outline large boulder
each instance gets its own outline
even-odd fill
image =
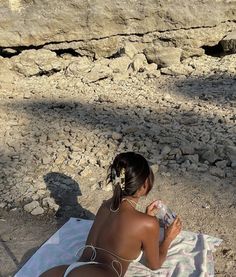
[[[50,74],[53,72],[57,72],[64,68],[64,60],[56,56],[56,53],[45,49],[42,49],[38,50],[27,50],[23,51],[20,55],[16,56],[11,59],[14,63],[14,67],[13,69],[27,77],[35,76],[45,74]]]
[[[91,1],[67,0],[69,1],[45,0],[24,1],[20,0],[1,0],[0,5],[0,47],[11,47],[20,46],[43,45],[51,42],[86,41],[94,39],[108,38],[117,35],[146,34],[151,32],[160,31],[196,29],[216,26],[222,22],[233,22],[235,19],[236,8],[235,1],[223,0],[190,1],[179,0],[177,5],[175,0],[166,1],[162,0],[158,1],[154,0],[141,1],[123,0],[118,1],[106,0],[102,1],[98,0]]]

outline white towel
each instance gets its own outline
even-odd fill
[[[168,277],[210,277],[214,276],[214,266],[212,253],[222,240],[211,236],[182,231],[172,243],[168,253],[167,258],[160,270],[152,271],[139,262],[137,263],[131,263],[128,270],[125,275],[127,277]],[[94,221],[72,218],[64,225],[48,240],[39,248],[36,252],[15,275],[14,277],[36,277],[47,270],[58,265],[69,264],[77,260],[76,253],[78,249],[85,244],[88,233]]]

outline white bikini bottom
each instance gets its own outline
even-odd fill
[[[93,261],[89,261],[87,262],[75,262],[70,265],[67,269],[63,277],[67,277],[70,272],[74,269],[84,265],[93,264],[100,264],[100,263]]]

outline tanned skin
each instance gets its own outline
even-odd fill
[[[159,269],[166,258],[168,249],[171,243],[180,232],[182,227],[182,224],[178,216],[175,220],[165,231],[165,237],[162,243],[159,245],[159,234],[160,230],[159,223],[155,216],[157,210],[156,201],[152,202],[146,209],[146,213],[139,212],[127,201],[122,201],[119,210],[113,213],[110,209],[112,198],[102,203],[98,211],[87,239],[86,244],[103,248],[108,250],[123,258],[131,260],[137,258],[142,250],[144,255],[146,266],[152,270]],[[102,264],[84,265],[78,268],[73,269],[68,275],[68,277],[117,277],[118,275],[111,266],[111,264],[115,257],[102,250],[98,250],[95,261]],[[62,265],[51,269],[39,276],[41,277],[63,277],[65,272],[69,265]],[[148,189],[148,182],[146,181],[140,189],[131,197],[125,197],[137,203],[140,197],[145,196]],[[85,262],[91,260],[92,250],[88,248],[83,253],[79,260]],[[122,264],[122,272],[121,277],[125,275],[130,262],[117,259]],[[118,263],[113,264],[120,274],[121,269]]]

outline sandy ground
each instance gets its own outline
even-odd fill
[[[186,173],[182,176],[173,172],[159,174],[156,177],[156,183],[148,197],[140,202],[139,208],[143,209],[149,202],[156,198],[162,199],[180,215],[184,223],[184,230],[206,233],[223,239],[223,242],[215,253],[215,266],[216,276],[226,277],[227,276],[235,276],[236,268],[236,244],[235,240],[236,234],[235,225],[236,227],[235,198],[236,189],[233,184],[234,180],[229,178],[223,180],[205,173],[200,175]],[[68,219],[42,216],[43,217],[34,217],[15,211],[8,212],[0,211],[0,216],[1,220],[0,229],[1,238],[0,242],[1,274],[2,277],[11,276],[40,245],[64,223]],[[96,195],[92,193],[84,196],[83,208],[94,214],[104,198],[108,198],[111,193],[102,191]],[[66,214],[69,218],[70,213]]]

